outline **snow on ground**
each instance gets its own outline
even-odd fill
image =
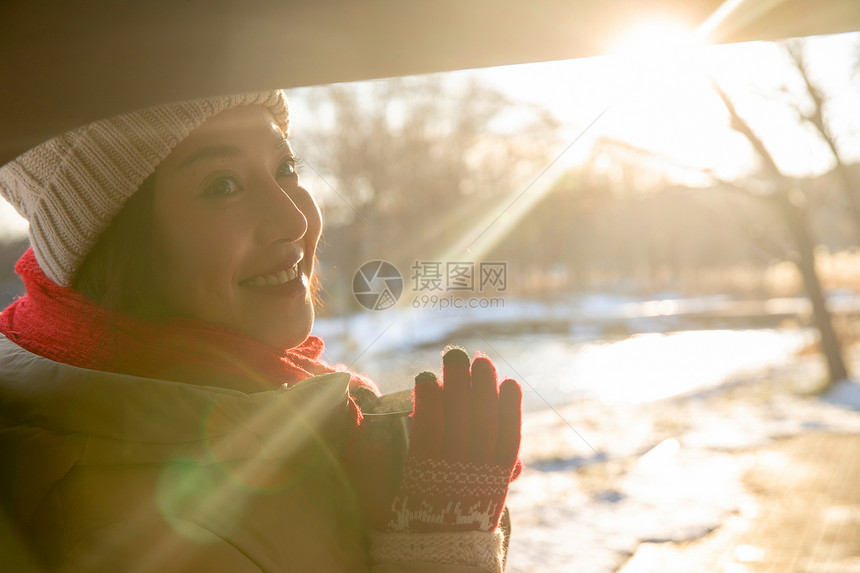
[[[586,573],[616,572],[643,542],[695,540],[733,520],[752,504],[741,482],[754,456],[752,452],[780,438],[810,432],[860,433],[860,383],[843,381],[822,397],[814,393],[825,375],[820,357],[796,355],[815,338],[807,329],[699,330],[685,317],[698,312],[727,310],[735,303],[726,297],[644,300],[614,295],[581,295],[550,303],[507,300],[503,309],[437,311],[406,308],[319,321],[314,331],[327,341],[326,357],[374,376],[385,393],[405,389],[417,371],[438,366],[441,344],[452,342],[488,352],[502,375],[514,376],[524,384],[525,408],[522,455],[526,468],[508,496],[514,528],[507,569],[509,573],[576,571]],[[493,335],[495,326],[569,322],[569,329],[549,333],[536,331]],[[774,312],[798,311],[793,298]],[[860,347],[853,348],[854,371],[860,371]],[[458,337],[464,325],[479,329]]]
[[[822,398],[825,402],[845,406],[860,411],[860,383],[855,380],[843,380],[834,385],[834,387],[824,394]]]
[[[514,530],[509,556],[509,573],[572,571],[589,573],[616,572],[641,543],[651,541],[683,541],[697,539],[719,527],[750,503],[741,480],[752,459],[751,448],[763,446],[773,439],[813,431],[860,434],[860,384],[845,381],[821,399],[808,394],[824,372],[817,358],[804,358],[700,392],[647,404],[607,404],[594,400],[528,415],[524,423],[523,457],[527,468],[512,488],[509,498]]]
[[[742,468],[727,454],[714,456],[696,450],[680,449],[678,442],[669,439],[624,469],[617,466],[586,472],[584,477],[572,474],[572,470],[543,471],[536,469],[528,470],[513,488],[509,501],[514,521],[514,533],[510,550],[508,571],[577,571],[594,573],[615,571],[643,541],[695,539],[718,527],[726,515],[734,510],[743,493],[739,483]]]

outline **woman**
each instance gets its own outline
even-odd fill
[[[165,105],[95,122],[45,142],[0,168],[0,192],[29,220],[31,248],[16,265],[28,292],[0,314],[0,428],[3,559],[17,570],[108,571],[501,571],[504,552],[498,526],[508,486],[517,472],[521,391],[512,379],[498,385],[493,364],[483,355],[471,362],[461,349],[446,352],[441,383],[431,372],[417,377],[411,439],[405,463],[387,434],[360,411],[374,408],[378,390],[367,378],[337,370],[320,359],[323,342],[309,335],[314,320],[314,257],[322,222],[316,202],[299,184],[288,136],[288,110],[282,92],[275,91]]]

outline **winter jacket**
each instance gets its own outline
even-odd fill
[[[335,373],[314,377],[291,387],[245,395],[237,391],[87,370],[57,363],[27,352],[0,334],[0,571],[116,571],[297,572],[458,573],[494,571],[494,566],[475,567],[464,564],[500,560],[499,534],[384,534],[374,536],[373,547],[364,528],[357,500],[342,470],[337,452],[346,445],[349,432],[331,423],[346,413],[349,374]]]

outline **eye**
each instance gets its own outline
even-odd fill
[[[241,191],[241,187],[234,177],[230,176],[221,176],[206,185],[203,192],[203,196],[220,197],[224,197],[233,195]]]
[[[295,156],[289,156],[280,163],[276,172],[276,178],[289,177],[295,177],[298,175],[297,168],[298,158]]]

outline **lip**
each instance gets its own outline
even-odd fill
[[[275,264],[260,272],[256,272],[239,281],[240,286],[257,289],[265,289],[282,286],[285,284],[293,283],[304,277],[303,252],[300,252],[288,258],[282,259],[279,263]]]
[[[308,280],[300,268],[297,278],[279,284],[256,287],[247,286],[247,292],[262,297],[289,298],[306,296],[309,289],[309,284]]]

